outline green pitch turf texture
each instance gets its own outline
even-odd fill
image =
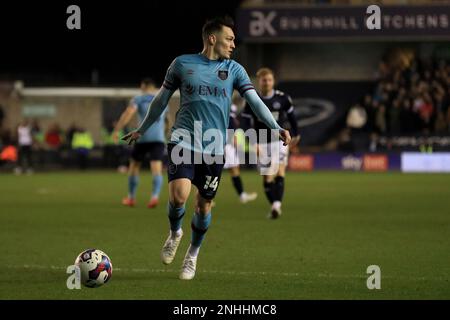
[[[321,172],[317,173],[288,173],[282,217],[275,221],[267,220],[268,207],[262,188],[261,177],[255,172],[245,172],[242,178],[247,191],[257,191],[260,195],[254,203],[240,204],[231,183],[228,172],[224,172],[213,212],[212,224],[200,253],[196,278],[191,281],[178,281],[178,272],[190,238],[190,222],[193,211],[192,200],[188,203],[184,226],[185,235],[173,264],[165,267],[160,261],[160,250],[169,230],[166,215],[167,183],[165,178],[160,207],[152,210],[146,208],[147,194],[152,184],[147,170],[140,180],[137,207],[131,208],[121,207],[120,200],[126,194],[127,176],[111,172],[90,172],[38,173],[31,176],[16,176],[5,174],[0,175],[0,299],[408,299],[450,299],[450,175],[433,175],[390,173],[382,174]],[[73,263],[79,252],[92,247],[105,251],[111,258],[114,269],[111,281],[102,287],[94,289],[68,290],[66,286],[66,267]],[[368,265],[378,265],[381,269],[381,290],[369,290],[366,286]]]

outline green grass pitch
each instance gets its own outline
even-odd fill
[[[137,207],[132,209],[120,206],[121,199],[126,193],[126,176],[116,172],[88,172],[40,173],[30,176],[16,176],[5,174],[0,175],[0,299],[410,299],[450,299],[450,175],[426,175],[422,174],[329,172],[291,173],[287,175],[282,217],[274,221],[267,219],[268,205],[263,194],[261,178],[256,172],[245,172],[242,178],[247,191],[258,191],[259,197],[254,203],[240,204],[231,183],[228,172],[224,172],[213,212],[213,221],[199,256],[197,277],[191,281],[178,281],[178,272],[190,238],[190,221],[193,210],[192,201],[188,203],[184,226],[185,235],[173,264],[165,267],[160,261],[160,250],[169,230],[166,215],[167,183],[165,178],[160,207],[152,210],[146,208],[147,194],[152,186],[148,170],[141,175]],[[66,289],[66,267],[73,263],[79,252],[92,247],[103,250],[110,256],[114,269],[111,281],[101,288],[74,290]],[[378,265],[381,269],[381,290],[369,290],[366,285],[368,265]]]

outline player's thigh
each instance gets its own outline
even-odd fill
[[[190,180],[186,178],[178,178],[180,179],[175,179],[169,182],[169,201],[176,206],[181,206],[185,204],[189,196],[191,188],[191,180]]]
[[[129,168],[129,172],[128,170],[129,175],[134,175],[138,174],[140,169],[141,163],[142,162],[137,161],[132,158],[130,160]]]
[[[279,166],[277,176],[279,176],[284,177],[286,172],[286,164],[282,163],[280,163]]]
[[[160,160],[151,160],[150,163],[150,168],[152,175],[160,175],[162,172],[162,161]]]
[[[173,204],[179,206],[184,205],[188,198],[190,193],[192,181],[194,177],[195,168],[193,164],[189,163],[179,162],[177,158],[173,159],[172,149],[176,146],[172,144],[167,145],[168,157],[168,165],[167,169],[169,185],[169,201]],[[192,151],[183,149],[178,151],[182,153]]]

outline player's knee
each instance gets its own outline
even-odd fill
[[[135,175],[139,174],[140,164],[140,163],[135,161],[131,161],[130,163],[129,170],[129,175]]]
[[[183,207],[185,205],[186,199],[185,199],[181,197],[174,196],[171,200],[172,201],[170,201],[173,206],[177,208]]]
[[[210,213],[212,205],[212,200],[209,200],[202,198],[200,199],[199,199],[197,204],[197,208],[196,212],[197,212],[202,215],[206,215],[209,213]]]
[[[162,173],[162,166],[161,161],[152,161],[150,165],[150,168],[152,175],[161,175]]]
[[[197,211],[200,215],[204,215],[205,216],[209,214],[210,214],[211,208],[211,202],[206,202],[208,203],[204,203],[198,206],[198,210]]]
[[[177,190],[174,190],[171,195],[170,198],[171,203],[175,206],[177,207],[181,207],[184,206],[187,200],[187,198],[185,194],[184,193]]]

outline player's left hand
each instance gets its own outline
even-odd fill
[[[298,135],[293,137],[292,138],[289,148],[289,151],[294,154],[299,152],[299,143],[301,139],[301,137],[302,136]]]
[[[290,134],[288,130],[283,129],[279,131],[280,137],[280,139],[284,142],[283,144],[284,146],[288,146],[291,142],[291,138]]]
[[[300,142],[301,138],[301,136],[299,135],[295,136],[294,136],[291,141],[291,145],[295,146],[296,145]]]
[[[141,134],[137,131],[133,131],[125,135],[121,138],[121,140],[125,141],[129,144],[128,145],[134,144],[138,138],[139,139],[141,136]]]
[[[115,130],[114,130],[112,134],[112,137],[113,143],[117,145],[119,142],[119,132]]]

